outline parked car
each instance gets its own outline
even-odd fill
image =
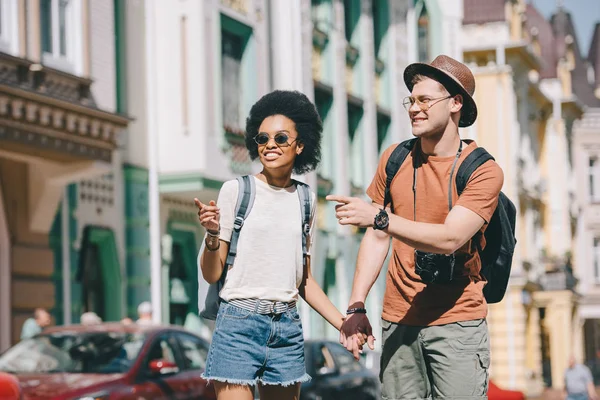
[[[490,380],[488,390],[488,400],[525,400],[525,393],[518,391],[508,390],[502,389],[495,384],[492,380]]]
[[[21,400],[21,393],[19,383],[16,377],[10,374],[0,372],[0,400]]]
[[[314,400],[318,399],[327,400],[341,399],[348,400],[374,400],[380,398],[380,385],[378,376],[358,361],[340,344],[332,341],[308,340],[305,344],[305,359],[307,371],[313,378],[310,382],[302,384],[300,399],[305,400]]]
[[[181,399],[215,399],[214,388],[200,377],[205,365],[209,344],[198,336],[179,328],[162,326],[146,327],[109,323],[92,326],[71,326],[50,328],[35,337],[20,342],[0,356],[0,370],[15,375],[20,384],[24,399],[45,399],[62,400],[66,399],[125,400],[174,398]]]

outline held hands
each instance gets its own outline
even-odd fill
[[[199,210],[198,214],[200,223],[207,231],[212,232],[218,232],[220,229],[220,209],[216,205],[215,201],[211,200],[208,205],[204,204],[195,197],[194,201]]]
[[[336,217],[341,225],[352,225],[364,228],[372,227],[374,224],[374,220],[379,211],[379,209],[363,200],[359,198],[334,195],[327,195],[326,200],[340,203],[335,205],[336,213]]]
[[[349,315],[344,321],[340,330],[340,344],[353,354],[354,358],[358,360],[364,344],[367,343],[370,349],[374,351],[374,343],[375,339],[372,333],[372,328],[366,314],[362,313],[355,313]]]

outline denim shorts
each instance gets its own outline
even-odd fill
[[[304,341],[301,321],[296,306],[280,314],[261,314],[243,309],[223,301],[220,306],[215,323],[215,328],[207,359],[206,370],[201,376],[207,380],[254,386],[258,382],[267,385],[288,386],[308,381],[312,378],[306,373],[304,351]]]

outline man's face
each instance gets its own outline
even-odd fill
[[[440,83],[430,78],[425,77],[415,84],[411,93],[411,97],[415,100],[408,110],[412,128],[413,135],[417,137],[434,137],[443,134],[451,118],[451,114],[453,110],[454,100]]]
[[[49,313],[45,311],[39,311],[37,315],[36,321],[39,326],[43,328],[49,326],[51,322],[51,317]]]

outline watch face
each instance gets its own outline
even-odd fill
[[[382,210],[376,215],[375,220],[375,224],[376,228],[381,229],[385,229],[383,228],[387,227],[389,221],[389,217],[386,211]]]

